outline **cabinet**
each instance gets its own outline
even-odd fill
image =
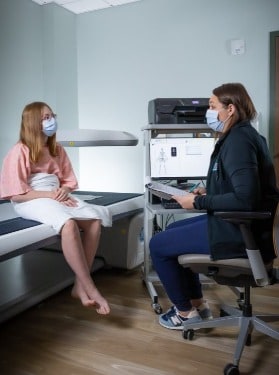
[[[206,124],[175,124],[161,125],[160,124],[147,126],[143,128],[144,144],[144,185],[152,180],[183,181],[188,181],[194,183],[198,181],[204,182],[207,172],[210,156],[214,146],[214,135]],[[145,193],[144,216],[144,252],[143,279],[151,298],[151,303],[154,310],[158,315],[162,312],[155,286],[160,281],[152,266],[149,249],[149,242],[154,233],[154,221],[167,215],[184,215],[185,217],[201,213],[200,211],[192,210],[187,210],[180,208],[165,208],[146,188]]]

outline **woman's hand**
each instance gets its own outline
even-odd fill
[[[191,193],[189,193],[189,194],[181,196],[173,196],[172,198],[178,202],[182,207],[182,208],[189,209],[193,209],[194,207],[193,205],[194,199],[197,194]]]
[[[193,192],[194,194],[199,195],[205,195],[206,193],[206,188],[204,187],[199,187],[193,190]]]
[[[188,193],[187,195],[179,196],[173,196],[172,198],[178,202],[182,207],[182,208],[189,209],[193,209],[194,207],[193,203],[194,203],[195,196],[200,195],[205,195],[206,193],[206,189],[203,187],[199,187],[195,189],[194,190],[192,193]]]

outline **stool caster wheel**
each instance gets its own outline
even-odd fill
[[[227,312],[222,309],[220,309],[220,317],[224,317],[229,315]]]
[[[161,304],[156,303],[152,303],[152,308],[154,309],[155,313],[159,315],[159,314],[163,313],[161,312],[163,311],[161,306],[159,305]]]
[[[230,363],[226,365],[224,369],[224,375],[239,375],[240,373],[238,367],[239,366],[234,365]]]
[[[194,330],[192,329],[186,329],[188,330],[183,330],[182,335],[184,339],[193,340],[194,336]]]
[[[248,334],[245,345],[247,346],[251,346],[251,340],[252,342],[251,334]]]

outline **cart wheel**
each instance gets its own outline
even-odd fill
[[[230,363],[226,365],[224,369],[224,375],[237,375],[241,374],[239,372],[238,366],[234,365]]]
[[[159,305],[161,304],[156,303],[152,303],[152,308],[154,309],[155,313],[159,315],[159,314],[163,313],[161,312],[163,311],[161,306]]]
[[[186,329],[188,330],[183,330],[182,335],[184,339],[192,341],[194,337],[194,330],[192,329]]]

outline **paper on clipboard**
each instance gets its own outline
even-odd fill
[[[188,192],[168,185],[153,181],[146,184],[146,188],[153,194],[161,198],[168,200],[172,199],[173,196],[184,196],[188,194]]]

